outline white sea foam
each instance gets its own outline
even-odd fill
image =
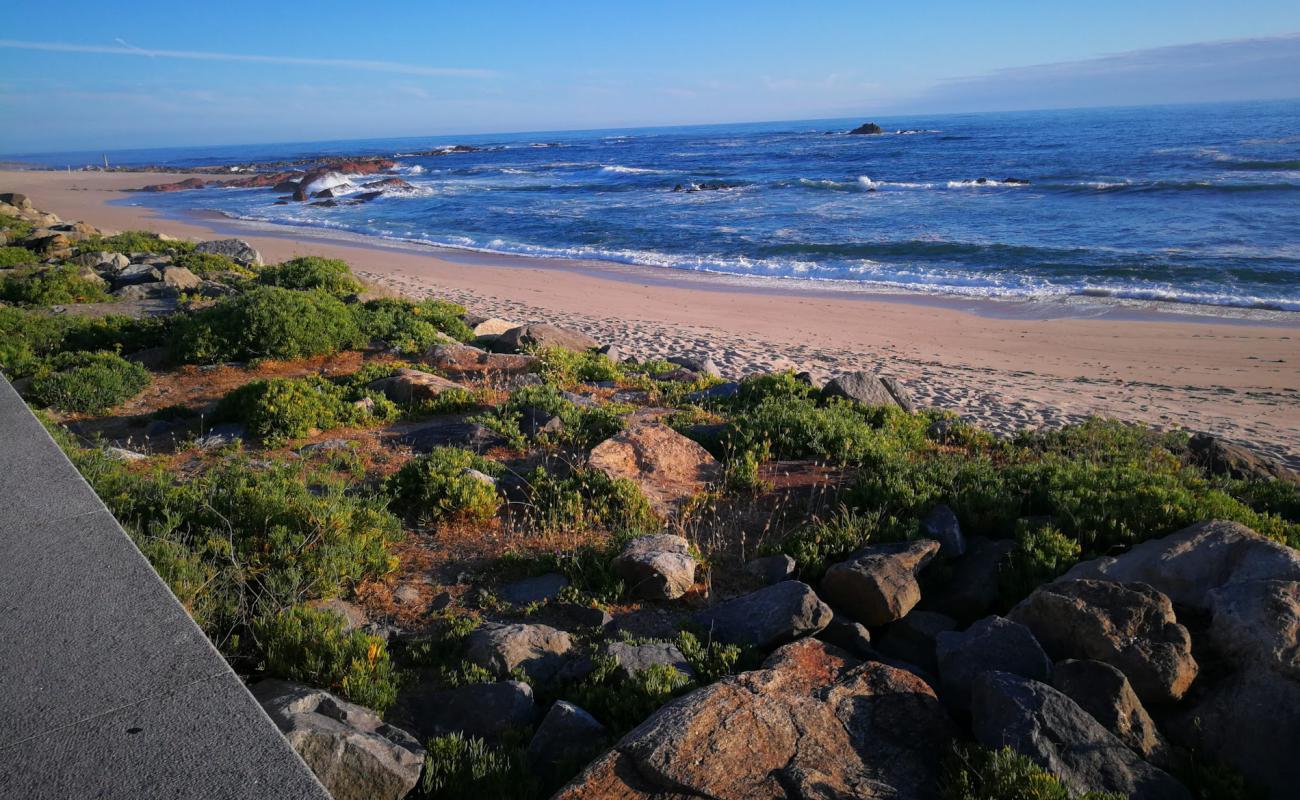
[[[663,170],[625,166],[621,165],[604,165],[600,168],[602,172],[624,174],[664,174]]]

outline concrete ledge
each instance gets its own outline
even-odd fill
[[[326,792],[7,381],[0,376],[0,795],[18,798],[296,798],[329,800]]]

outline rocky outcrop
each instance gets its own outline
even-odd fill
[[[702,797],[730,800],[757,798],[926,798],[936,796],[939,763],[956,731],[928,685],[910,673],[876,662],[863,663],[820,641],[804,639],[779,649],[758,670],[726,678],[668,704],[631,732],[556,795],[557,800],[591,800],[615,797],[632,800]]]
[[[161,268],[161,283],[170,290],[174,292],[191,292],[200,288],[204,282],[188,268],[175,266]]]
[[[699,612],[693,618],[694,623],[709,633],[707,637],[729,643],[769,649],[801,637],[816,634],[831,622],[833,610],[819,599],[811,587],[799,581],[785,581],[726,601]]]
[[[943,614],[914,609],[901,619],[888,625],[876,645],[881,653],[892,658],[913,664],[933,674],[937,674],[937,637],[942,633],[955,630],[957,626],[955,619]]]
[[[908,412],[915,411],[915,405],[909,393],[893,378],[868,371],[859,371],[838,376],[829,381],[822,389],[822,396],[828,398],[843,398],[868,406],[897,406]]]
[[[993,671],[982,674],[974,685],[972,701],[973,728],[976,739],[987,748],[1011,747],[1062,779],[1075,792],[1113,792],[1135,800],[1190,800],[1191,796],[1174,778],[1146,762],[1067,696],[1046,684],[1010,673]]]
[[[699,444],[660,422],[645,422],[634,425],[593,447],[588,459],[587,466],[616,479],[624,478],[637,485],[659,514],[671,514],[685,501],[707,488],[709,484],[720,477],[721,468],[712,455]]]
[[[675,364],[699,375],[705,375],[717,378],[721,378],[721,372],[711,357],[707,356],[696,357],[692,356],[671,356],[666,359],[669,363]]]
[[[533,371],[538,363],[538,359],[532,355],[492,353],[469,345],[451,344],[435,345],[424,357],[425,363],[453,377],[470,376],[517,375]]]
[[[400,800],[413,788],[419,779],[425,751],[410,734],[386,723],[372,711],[341,700],[328,692],[278,680],[266,680],[252,686],[251,691],[291,744],[335,800]]]
[[[1220,654],[1241,668],[1250,670],[1271,669],[1292,680],[1300,681],[1300,581],[1252,581],[1232,584],[1209,593],[1213,621],[1209,633],[1211,641]]]
[[[229,239],[206,241],[198,243],[194,248],[196,252],[225,256],[246,267],[262,267],[264,263],[261,254],[247,242],[240,239],[231,238]]]
[[[1054,665],[1051,677],[1052,686],[1069,697],[1085,711],[1133,750],[1147,760],[1159,763],[1166,758],[1166,743],[1122,672],[1107,663],[1090,660],[1067,660]]]
[[[783,554],[779,554],[753,559],[745,565],[745,572],[767,585],[779,583],[793,578],[797,571],[797,562],[790,556]]]
[[[1082,562],[1071,569],[1061,580],[1092,579],[1147,583],[1166,595],[1176,604],[1200,610],[1209,609],[1209,591],[1234,583],[1256,580],[1300,580],[1300,552],[1262,536],[1239,523],[1217,520],[1195,524],[1169,536],[1140,543],[1123,555]]]
[[[932,509],[921,521],[921,532],[924,537],[940,542],[940,558],[950,559],[964,555],[966,551],[966,542],[958,518],[949,506],[941,504]]]
[[[657,600],[671,600],[682,596],[694,585],[696,560],[690,553],[689,543],[683,537],[665,534],[637,537],[630,541],[612,563],[615,573],[624,581],[628,597]]]
[[[962,632],[951,631],[939,633],[936,638],[936,658],[944,701],[957,708],[966,709],[970,707],[973,686],[979,677],[988,671],[1001,671],[1041,681],[1049,679],[1052,668],[1051,661],[1031,632],[1024,626],[1001,617],[993,616],[980,620]]]
[[[180,181],[168,183],[146,185],[138,190],[144,192],[172,192],[199,189],[204,188],[207,184],[203,179],[197,178],[189,178]]]
[[[922,592],[915,576],[938,552],[940,544],[932,540],[917,541],[869,546],[848,560],[832,565],[821,581],[822,592],[828,601],[868,627],[887,624],[904,617],[919,601]]]
[[[438,447],[452,446],[459,447],[482,453],[503,443],[504,439],[497,433],[483,425],[458,416],[451,416],[409,431],[398,437],[398,441],[418,452],[427,453]]]
[[[1295,484],[1300,484],[1300,475],[1277,462],[1264,457],[1245,447],[1228,442],[1209,434],[1199,433],[1191,438],[1188,445],[1188,454],[1192,462],[1211,474],[1241,479],[1267,480],[1276,479]]]
[[[580,707],[561,699],[552,705],[531,739],[525,755],[529,767],[546,779],[562,777],[591,759],[608,745],[610,736],[605,726]]]
[[[875,123],[867,122],[849,131],[850,135],[877,135],[885,133],[883,128]]]
[[[1040,587],[1011,611],[1008,617],[1028,627],[1053,659],[1095,659],[1118,667],[1129,679],[1137,695],[1149,703],[1173,702],[1181,698],[1197,675],[1198,666],[1191,652],[1191,638],[1186,628],[1177,622],[1170,599],[1146,584],[1080,580],[1059,582]]]
[[[496,348],[507,351],[519,352],[530,349],[555,348],[583,352],[599,347],[600,343],[586,334],[577,331],[543,323],[530,323],[513,328],[500,335],[495,344]]]
[[[470,634],[466,642],[466,658],[500,678],[508,678],[516,670],[521,670],[532,682],[544,684],[553,681],[565,666],[573,644],[569,634],[546,625],[517,624],[485,625]]]
[[[963,622],[970,622],[989,613],[997,602],[1001,577],[1008,568],[1015,543],[1010,540],[990,540],[979,536],[969,540],[966,554],[953,562],[947,582],[928,591],[921,601],[920,608],[945,614]]]
[[[462,388],[459,384],[433,374],[412,369],[404,368],[395,371],[393,375],[371,382],[366,388],[383,393],[388,399],[400,404],[405,404],[430,400],[449,390]]]

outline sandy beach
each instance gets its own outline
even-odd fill
[[[108,230],[145,228],[195,240],[237,236],[251,242],[269,263],[308,253],[346,259],[363,278],[409,296],[435,296],[459,301],[475,312],[521,322],[543,320],[582,329],[636,356],[709,353],[729,376],[789,365],[823,374],[866,368],[898,376],[922,404],[949,409],[1000,432],[1069,422],[1093,414],[1212,433],[1250,446],[1300,467],[1300,319],[1228,320],[1139,310],[874,295],[766,284],[742,285],[705,275],[676,274],[663,269],[533,259],[384,244],[376,240],[345,239],[294,229],[276,229],[217,218],[170,219],[143,207],[108,203],[130,197],[125,189],[188,177],[180,174],[0,171],[0,190],[26,193],[37,207]]]

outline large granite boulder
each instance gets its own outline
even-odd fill
[[[199,289],[205,282],[188,268],[176,266],[168,266],[160,269],[162,284],[173,292],[192,292]]]
[[[1215,520],[1196,524],[1168,536],[1139,543],[1123,555],[1096,559],[1078,564],[1066,573],[1061,580],[1093,579],[1147,583],[1170,598],[1175,604],[1201,610],[1209,610],[1209,591],[1233,583],[1256,580],[1300,580],[1300,552],[1260,535],[1239,523]]]
[[[495,740],[536,724],[538,710],[530,684],[513,680],[474,684],[447,689],[418,684],[399,696],[399,703],[423,737],[433,737],[459,732],[465,735]]]
[[[1300,582],[1269,580],[1229,584],[1209,593],[1212,616],[1210,639],[1221,655],[1243,669],[1271,669],[1293,680],[1300,681]]]
[[[634,425],[597,445],[589,455],[588,466],[614,478],[624,478],[636,484],[657,511],[662,514],[670,513],[686,500],[694,496],[720,477],[721,469],[714,457],[698,443],[659,422],[646,422]]]
[[[400,800],[414,787],[420,776],[425,752],[416,739],[404,731],[386,723],[373,711],[341,700],[328,692],[279,680],[265,680],[250,687],[254,696],[335,800]]]
[[[595,756],[609,744],[610,736],[607,728],[583,709],[567,701],[559,700],[551,706],[529,743],[525,756],[530,768],[550,780],[561,779],[571,774]]]
[[[424,356],[424,362],[452,377],[484,377],[521,375],[535,370],[539,362],[535,356],[520,354],[492,353],[469,345],[457,344],[440,344],[432,347]]]
[[[982,674],[974,685],[972,701],[973,732],[980,744],[991,749],[1009,746],[1060,778],[1075,792],[1113,792],[1135,800],[1191,800],[1191,795],[1176,779],[1146,762],[1067,696],[1044,683],[1010,673],[993,671]]]
[[[990,671],[1002,671],[1041,681],[1047,680],[1051,673],[1052,663],[1032,633],[1024,626],[1001,617],[992,616],[976,622],[965,631],[950,631],[939,633],[936,638],[936,657],[943,699],[954,708],[970,709],[972,688],[979,676]]]
[[[683,537],[666,534],[640,536],[628,542],[612,564],[615,573],[624,581],[628,596],[641,599],[671,600],[683,596],[694,584],[697,561],[690,553],[690,543]]]
[[[631,732],[556,795],[557,800],[591,800],[616,797],[625,800],[663,800],[692,797],[738,800],[753,798],[923,798],[936,796],[939,764],[956,731],[933,692],[916,675],[876,662],[863,663],[815,639],[803,639],[777,650],[759,670],[725,678],[666,705]]]
[[[1040,587],[1011,611],[1008,617],[1028,627],[1053,659],[1093,659],[1114,665],[1127,675],[1137,695],[1147,702],[1159,703],[1176,701],[1184,695],[1199,671],[1192,654],[1190,633],[1176,619],[1170,599],[1146,584],[1082,580],[1057,582]]]
[[[376,380],[368,384],[367,388],[383,393],[389,400],[401,404],[430,400],[449,390],[463,388],[457,383],[430,373],[402,367],[388,377]]]
[[[1053,667],[1050,684],[1071,699],[1129,747],[1148,761],[1161,762],[1166,758],[1166,743],[1123,673],[1113,666],[1099,661],[1087,660],[1064,660]]]
[[[921,591],[915,575],[939,552],[940,544],[932,539],[911,542],[893,543],[869,546],[849,559],[831,566],[821,581],[822,592],[828,601],[868,627],[884,625],[904,617],[921,599]]]
[[[897,406],[908,412],[915,411],[915,404],[906,389],[893,378],[868,371],[858,371],[837,376],[828,382],[822,389],[822,396],[828,398],[844,398],[868,406]]]
[[[791,579],[723,602],[698,612],[693,618],[694,623],[708,632],[709,636],[723,642],[769,649],[801,637],[818,633],[832,621],[832,611],[807,584]]]
[[[227,239],[207,241],[198,243],[194,248],[196,252],[213,254],[227,257],[246,267],[261,267],[264,263],[261,254],[247,242],[240,239],[231,238]]]
[[[568,633],[545,625],[516,623],[503,625],[484,625],[470,634],[466,641],[466,658],[500,678],[509,678],[515,669],[522,670],[532,682],[544,684],[554,680],[568,662],[573,643]]]
[[[545,323],[530,323],[513,328],[503,333],[495,340],[494,347],[501,350],[517,352],[533,349],[556,348],[581,352],[594,349],[600,346],[599,342],[585,333]]]

